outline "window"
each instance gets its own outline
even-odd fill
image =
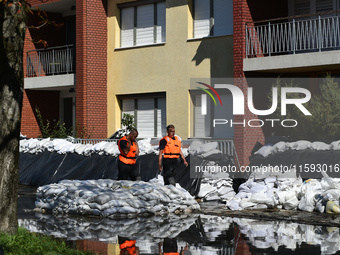
[[[208,137],[219,138],[234,138],[234,128],[230,126],[230,122],[234,119],[232,111],[233,107],[233,100],[231,94],[223,94],[223,92],[219,92],[219,94],[223,103],[223,106],[217,105],[216,107],[211,100],[207,99],[207,114],[203,116],[201,112],[202,104],[202,93],[195,91],[191,91],[191,98],[192,96],[194,110],[193,114],[194,114],[193,136],[197,138],[204,138]],[[226,124],[213,126],[213,119],[219,119],[226,120],[229,122]]]
[[[194,0],[194,38],[199,38],[208,36],[212,36],[229,35],[233,34],[233,0]]]
[[[310,14],[335,11],[339,9],[339,0],[290,0],[289,3],[289,11],[290,16],[295,16],[299,15]],[[330,14],[327,16],[338,15],[336,14]]]
[[[121,10],[121,47],[130,47],[143,45],[147,45],[157,43],[161,43],[165,42],[165,11],[166,9],[165,2],[158,2],[154,3],[135,6],[130,6],[132,5],[141,4],[138,2],[131,3],[119,5],[119,7]]]
[[[155,97],[153,98],[139,98],[135,99],[131,98],[127,99],[122,99],[122,114],[129,114],[134,116],[136,127],[139,133],[139,137],[143,138],[162,137],[166,135],[166,102],[165,97]]]

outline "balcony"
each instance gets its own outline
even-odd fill
[[[293,69],[297,69],[320,66],[340,65],[340,18],[337,12],[328,12],[330,13],[316,15],[289,17],[284,19],[280,19],[256,22],[246,24],[246,59],[244,59],[244,71],[256,71]]]
[[[28,51],[27,54],[27,69],[25,81],[25,89],[44,88],[51,88],[63,86],[70,86],[74,85],[74,76],[75,68],[74,59],[75,61],[74,46],[72,45],[68,45],[64,46],[54,47]]]

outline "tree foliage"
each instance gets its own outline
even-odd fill
[[[80,126],[77,121],[76,121],[75,125],[69,128],[66,127],[64,123],[60,121],[60,120],[55,123],[50,124],[52,123],[47,119],[45,120],[42,115],[38,107],[36,107],[35,110],[38,122],[39,128],[41,133],[40,137],[43,138],[66,138],[70,136],[74,136],[78,138],[90,139],[91,134],[84,126]]]
[[[125,129],[128,134],[131,130],[136,128],[134,121],[134,116],[129,114],[123,114],[123,116],[121,120],[121,124],[124,129]]]
[[[334,77],[327,75],[322,81],[319,87],[319,92],[314,94],[309,102],[304,104],[305,108],[312,114],[311,116],[305,115],[296,107],[287,107],[287,114],[284,119],[295,119],[299,124],[295,127],[284,128],[284,133],[295,140],[299,140],[320,141],[329,142],[340,139],[340,91],[339,84],[335,81]],[[298,87],[300,84],[295,84],[293,80],[289,83],[284,82],[278,78],[273,86],[278,88],[278,94],[280,95],[281,89],[283,86],[288,87]],[[279,115],[281,106],[280,97],[279,98],[277,111],[273,114],[273,118],[282,119],[283,116]],[[302,96],[301,94],[293,93],[288,94],[287,98],[298,98]],[[272,103],[272,97],[270,93],[269,96],[270,106]]]
[[[134,120],[134,116],[129,114],[123,114],[123,116],[121,120],[122,129],[117,130],[110,138],[116,139],[120,139],[121,138],[125,135],[129,134],[132,131],[130,130],[136,129],[136,126]]]

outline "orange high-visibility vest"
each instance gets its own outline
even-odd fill
[[[136,153],[137,147],[136,142],[132,142],[131,146],[130,147],[130,152],[129,150],[128,154],[125,154],[121,148],[120,143],[123,140],[127,141],[126,135],[118,141],[119,152],[120,151],[119,159],[122,163],[129,164],[135,164],[136,162]],[[129,145],[129,142],[128,143]]]
[[[169,137],[170,136],[165,136],[165,137],[161,139],[165,139],[167,142],[167,143],[163,151],[164,157],[165,158],[179,158],[180,156],[181,146],[181,142],[176,135],[175,137],[174,135],[175,140]]]
[[[164,253],[164,255],[179,255],[179,253],[177,252],[171,252],[167,253]]]
[[[124,243],[120,244],[120,248],[121,250],[126,249],[130,255],[136,254],[136,250],[135,243],[136,245],[136,240],[126,240]]]

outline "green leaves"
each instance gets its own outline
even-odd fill
[[[65,242],[56,240],[49,236],[46,236],[34,233],[29,233],[25,228],[19,228],[17,234],[15,235],[0,234],[0,245],[4,250],[6,255],[25,255],[29,254],[44,255],[89,255],[95,253],[89,252],[83,252],[76,250],[72,249],[65,244]]]
[[[123,118],[121,120],[122,127],[124,127],[128,132],[131,131],[131,130],[136,128],[134,121],[134,116],[129,114],[123,114]]]
[[[283,133],[295,139],[300,139],[314,141],[320,141],[329,142],[340,139],[340,89],[338,83],[328,74],[323,80],[319,79],[318,91],[314,92],[310,101],[303,105],[311,112],[312,116],[306,116],[296,107],[290,107],[287,111],[286,119],[293,119],[297,120],[298,124],[295,128],[284,128]],[[278,78],[275,85],[280,91],[281,87],[287,86],[288,87],[301,86],[298,84],[294,84],[293,81],[289,84],[283,82]],[[277,110],[273,117],[280,119],[279,110]],[[300,95],[290,95],[290,98],[296,98]],[[271,104],[271,98],[269,94],[269,100]],[[281,102],[279,102],[280,107]]]

